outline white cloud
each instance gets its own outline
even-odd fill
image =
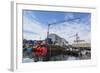
[[[33,34],[28,34],[30,33],[22,32],[24,33],[23,36],[25,39],[38,40],[41,38],[42,39],[44,39],[46,37],[47,31],[46,33],[46,28],[43,27],[42,24],[35,20],[32,20],[25,16],[22,18],[24,18],[23,21],[23,31],[27,31],[34,32]],[[35,33],[37,34],[34,34]]]

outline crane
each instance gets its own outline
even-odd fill
[[[51,25],[58,24],[66,22],[75,21],[73,20],[81,19],[79,18],[72,18],[74,19],[63,20],[56,22],[50,23],[48,24],[47,35],[47,39],[49,35],[49,30]]]
[[[49,34],[50,26],[56,24],[54,25],[66,22],[70,22],[81,18],[72,18],[74,19],[63,20],[56,22],[50,23],[48,24],[47,33],[47,40],[46,41],[48,46],[48,42]],[[49,48],[49,57],[51,54],[51,50],[53,49]],[[76,37],[77,41],[79,38],[77,33],[76,35],[77,39]]]
[[[74,43],[75,41],[78,45],[79,42],[86,41],[84,40],[80,40],[79,34],[77,32],[75,35],[68,37],[70,38],[75,37]]]

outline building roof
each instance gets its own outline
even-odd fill
[[[91,47],[91,44],[89,43],[77,43],[79,44],[76,43],[71,45],[73,46],[71,47],[76,47],[77,48],[81,47],[86,48],[87,47]]]

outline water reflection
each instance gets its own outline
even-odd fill
[[[75,57],[77,56],[64,55],[59,55],[51,57],[49,57],[49,61],[63,61],[67,60],[65,61],[70,60],[78,60],[91,59],[91,55],[89,54],[84,54],[80,56]],[[37,58],[26,57],[25,56],[22,60],[23,63],[32,62],[44,61],[44,58],[43,57]]]

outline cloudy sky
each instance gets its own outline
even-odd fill
[[[56,11],[58,12],[54,11],[44,11],[28,10],[23,10],[23,38],[30,40],[40,40],[40,39],[42,40],[46,38],[47,34],[47,28],[48,24],[51,24],[50,27],[50,33],[54,33],[65,39],[71,43],[75,40],[75,36],[74,36],[77,32],[81,40],[86,40],[84,41],[90,42],[91,25],[91,15],[90,13],[74,12],[62,12],[58,11],[60,12]],[[65,20],[65,22],[59,23],[60,21],[62,21]],[[51,23],[56,23],[54,22],[59,22],[57,24],[53,24]]]

